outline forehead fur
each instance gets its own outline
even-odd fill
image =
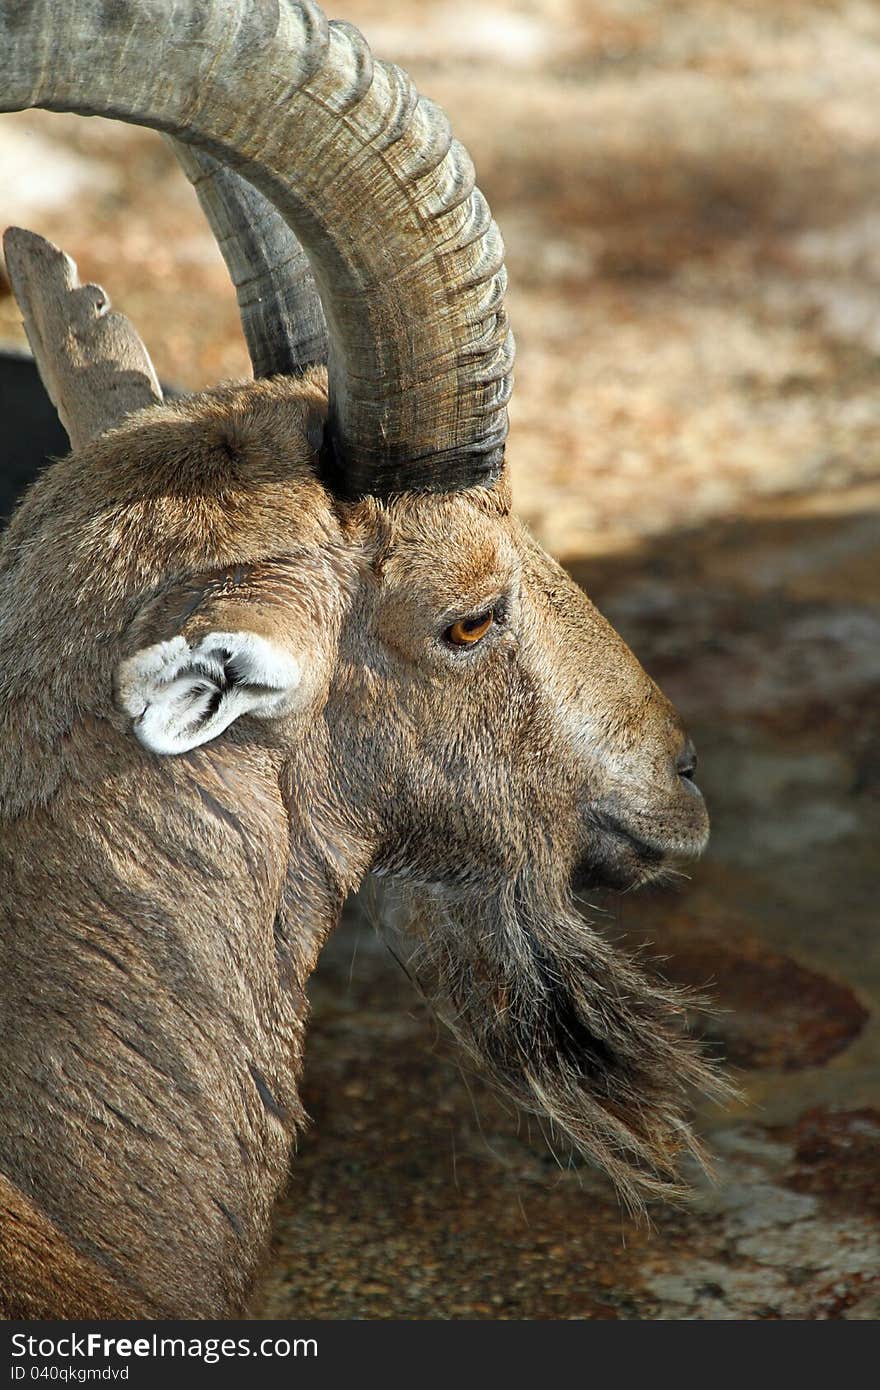
[[[286,552],[291,543],[321,545],[340,538],[339,523],[332,502],[318,477],[313,440],[319,437],[326,406],[322,376],[295,381],[278,378],[216,389],[196,397],[174,400],[141,414],[50,469],[40,494],[44,508],[58,495],[57,514],[69,523],[72,505],[94,522],[105,537],[113,527],[139,535],[138,553],[144,558],[148,544],[155,564],[251,562]]]
[[[463,606],[496,596],[507,587],[520,566],[507,506],[506,491],[476,489],[467,493],[407,495],[385,505],[369,502],[362,505],[370,510],[378,541],[375,569],[386,590],[404,592],[414,599]]]

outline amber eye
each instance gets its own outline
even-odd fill
[[[471,618],[457,620],[445,631],[444,636],[447,641],[456,646],[466,646],[475,644],[485,636],[492,626],[495,619],[494,609],[490,609]]]

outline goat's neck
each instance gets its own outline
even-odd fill
[[[5,1017],[15,1021],[0,1049],[0,1170],[52,1226],[75,1233],[75,1256],[93,1261],[141,1314],[209,1315],[239,1309],[267,1235],[271,1207],[286,1177],[292,1140],[304,1117],[297,1090],[307,1011],[305,984],[359,868],[331,829],[315,818],[322,803],[312,783],[322,759],[306,759],[315,774],[290,778],[272,748],[228,739],[180,759],[153,759],[112,736],[86,747],[87,722],[72,739],[65,781],[45,807],[5,821],[0,839],[0,911]],[[289,792],[295,781],[297,814],[292,816]]]

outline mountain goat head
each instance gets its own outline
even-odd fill
[[[685,1088],[715,1084],[681,1027],[682,1000],[605,943],[573,908],[573,887],[642,884],[703,847],[708,828],[691,746],[673,709],[589,601],[511,514],[504,450],[513,349],[505,314],[502,246],[462,146],[398,68],[374,61],[357,31],[293,0],[0,0],[1,106],[109,115],[166,132],[196,188],[234,278],[256,380],[166,403],[135,331],[54,247],[25,231],[6,234],[7,263],[39,367],[72,439],[73,454],[49,467],[20,506],[0,545],[0,1035],[0,1306],[7,1316],[221,1315],[243,1307],[302,1114],[297,1092],[309,973],[346,897],[370,870],[400,882],[414,900],[412,969],[468,1050],[504,1091],[609,1170],[627,1199],[676,1190],[678,1154],[698,1146],[684,1118]]]

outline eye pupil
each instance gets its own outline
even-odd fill
[[[443,636],[453,645],[461,646],[472,645],[481,639],[490,629],[494,621],[494,609],[489,609],[481,614],[465,619],[459,619],[448,628]]]

